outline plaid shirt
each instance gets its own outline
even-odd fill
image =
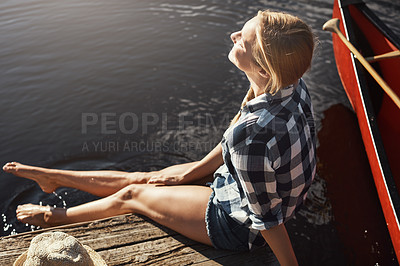
[[[226,211],[233,219],[250,228],[249,247],[262,245],[265,243],[259,231],[267,229],[285,222],[293,216],[303,203],[316,171],[315,144],[315,129],[310,96],[303,80],[300,78],[298,87],[290,86],[279,91],[274,95],[266,93],[253,99],[242,109],[240,119],[224,133],[222,141],[224,164],[215,172],[213,186],[215,193],[214,203]]]

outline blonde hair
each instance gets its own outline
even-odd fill
[[[256,17],[260,20],[256,28],[256,36],[255,41],[252,47],[252,53],[254,58],[254,62],[265,71],[269,78],[264,91],[273,94],[295,82],[310,68],[314,48],[315,38],[309,26],[296,16],[285,13],[266,10],[267,11],[259,11]],[[250,87],[248,92],[242,103],[241,108],[243,108],[249,101],[255,97],[254,90]],[[240,111],[232,120],[231,125],[238,121],[240,115]]]

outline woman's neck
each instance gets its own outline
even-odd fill
[[[266,89],[266,88],[268,81],[267,79],[259,76],[254,76],[247,74],[246,75],[254,92],[255,97],[259,96],[267,92]],[[292,84],[296,88],[299,82],[299,80],[298,80]]]
[[[258,75],[254,76],[255,75],[246,74],[247,77],[254,92],[255,97],[256,97],[265,93],[265,88],[267,84],[268,80]]]

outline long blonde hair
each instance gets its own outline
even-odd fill
[[[256,36],[255,41],[252,46],[252,54],[254,58],[254,62],[264,70],[269,77],[267,84],[264,91],[269,93],[274,94],[282,88],[286,87],[296,82],[310,67],[314,48],[315,38],[309,26],[296,16],[295,16],[286,13],[267,11],[259,11],[257,15],[259,22],[256,28]],[[254,90],[250,87],[248,92],[242,103],[241,109],[252,99],[255,97]],[[238,121],[240,115],[240,111],[232,120],[231,125]]]

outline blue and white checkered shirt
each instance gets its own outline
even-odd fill
[[[315,129],[310,96],[303,80],[301,78],[297,87],[291,86],[280,90],[274,95],[266,93],[253,99],[242,109],[240,119],[224,133],[222,141],[224,164],[215,172],[212,186],[215,192],[214,204],[226,211],[233,219],[250,228],[249,247],[261,245],[265,243],[259,231],[267,229],[285,222],[292,217],[302,204],[316,172],[315,143]]]

